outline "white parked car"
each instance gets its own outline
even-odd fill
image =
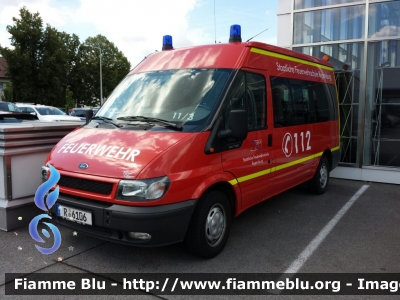
[[[40,122],[41,121],[49,122],[56,121],[77,121],[82,122],[82,120],[78,117],[70,116],[65,113],[59,109],[55,107],[48,106],[42,105],[37,105],[17,103],[16,106],[23,112],[30,113],[37,116]]]

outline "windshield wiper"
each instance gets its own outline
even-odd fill
[[[113,122],[111,118],[100,116],[96,116],[91,119],[93,120],[101,120],[105,123],[110,124],[118,128],[120,128],[120,125],[116,124],[118,123]]]
[[[165,125],[170,126],[177,129],[182,130],[182,126],[175,123],[169,122],[169,121],[157,118],[146,117],[142,116],[126,116],[122,117],[118,117],[117,120],[132,121],[136,121],[153,122],[157,122]]]

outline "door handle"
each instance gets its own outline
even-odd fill
[[[268,146],[271,147],[272,147],[272,140],[273,142],[272,138],[272,134],[269,134],[268,137]]]

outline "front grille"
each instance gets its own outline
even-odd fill
[[[112,192],[113,184],[111,183],[101,182],[93,180],[83,179],[68,176],[62,175],[58,183],[59,185],[60,186],[79,190],[91,192],[101,194],[108,195]]]

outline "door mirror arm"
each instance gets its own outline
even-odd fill
[[[87,125],[89,123],[93,116],[93,111],[94,110],[90,109],[86,111],[86,121],[85,125]]]

